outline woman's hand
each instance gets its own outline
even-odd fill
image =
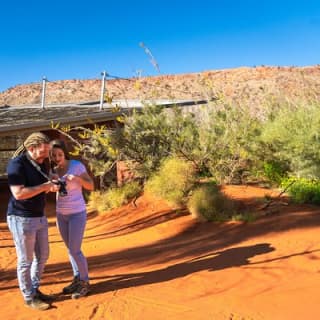
[[[75,181],[79,183],[83,188],[87,190],[92,191],[94,190],[94,184],[92,178],[86,173],[84,173],[79,176],[73,175],[74,174],[69,174],[65,176],[66,181]]]
[[[76,176],[72,174],[69,174],[65,176],[65,179],[68,181],[76,181],[81,183],[81,178],[78,176]]]

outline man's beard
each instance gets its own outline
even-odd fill
[[[45,160],[47,157],[43,156],[40,156],[35,159],[34,160],[38,163],[42,164]]]

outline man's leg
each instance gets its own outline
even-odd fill
[[[8,226],[12,234],[16,249],[17,257],[17,273],[19,286],[25,301],[29,301],[32,300],[34,294],[33,291],[31,277],[31,268],[35,243],[36,235],[33,218],[27,218],[10,215],[8,218]]]
[[[34,256],[31,268],[31,273],[32,285],[35,291],[40,285],[40,281],[47,261],[49,256],[49,251],[48,228],[48,223],[46,217],[41,217],[38,221],[36,235],[35,245]]]

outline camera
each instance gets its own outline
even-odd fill
[[[60,179],[59,179],[55,181],[51,181],[54,183],[55,183],[55,184],[60,186],[59,193],[60,196],[63,197],[67,195],[68,195],[68,193],[66,187],[66,183],[67,185],[66,181],[64,181]]]

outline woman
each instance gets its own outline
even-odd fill
[[[50,144],[50,157],[54,165],[53,169],[53,173],[61,182],[66,184],[66,193],[58,192],[56,204],[57,220],[57,225],[62,238],[67,247],[70,260],[73,271],[74,278],[71,284],[63,288],[63,293],[68,294],[72,294],[72,298],[75,299],[85,296],[89,293],[89,280],[87,260],[83,254],[81,248],[86,222],[87,213],[86,212],[86,206],[82,191],[83,188],[92,191],[94,187],[93,181],[89,175],[84,165],[79,160],[70,160],[64,141],[58,140],[53,140]]]

